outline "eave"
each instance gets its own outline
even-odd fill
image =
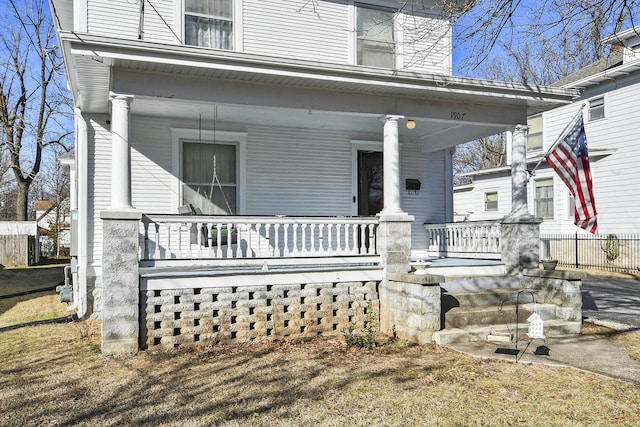
[[[163,44],[137,40],[130,40],[61,31],[59,37],[64,47],[65,63],[69,65],[68,76],[76,104],[85,110],[107,109],[110,73],[111,68],[133,69],[137,71],[250,81],[254,83],[309,87],[359,93],[392,95],[396,96],[456,100],[461,102],[526,105],[528,114],[534,114],[570,103],[572,98],[578,95],[577,90],[540,86],[401,71],[257,55],[187,46]]]

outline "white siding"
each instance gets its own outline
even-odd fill
[[[355,64],[355,19],[347,0],[308,2],[297,0],[266,1],[262,0],[242,0],[242,17],[237,17],[235,24],[242,30],[235,34],[242,38],[236,41],[236,46],[246,53],[342,64]],[[87,19],[89,32],[93,34],[129,39],[138,39],[141,34],[143,40],[171,44],[181,44],[183,19],[180,0],[164,0],[151,3],[145,2],[144,13],[140,8],[140,3],[135,1],[88,0]],[[398,51],[402,54],[402,68],[413,71],[451,74],[451,33],[448,22],[429,17],[399,15],[397,25],[400,32]],[[140,26],[141,13],[143,18]]]
[[[250,129],[247,142],[247,209],[249,213],[264,215],[284,214],[289,215],[350,215],[353,207],[352,193],[351,146],[349,136],[344,133],[303,129],[281,129],[261,127]]]
[[[175,213],[175,209],[171,206],[173,187],[172,189],[171,160],[172,152],[170,130],[166,120],[162,120],[143,117],[136,117],[130,134],[131,157],[132,205],[137,208],[147,213]]]
[[[445,192],[446,173],[445,160],[446,150],[439,151],[426,154],[422,152],[420,142],[407,142],[402,145],[401,168],[402,208],[409,214],[414,216],[415,220],[412,226],[412,251],[426,250],[427,239],[423,224],[428,223],[439,223],[444,222],[446,217]],[[405,179],[419,179],[421,183],[421,190],[416,194],[408,192],[405,188]]]
[[[451,26],[445,21],[429,17],[411,16],[406,16],[401,25],[403,29],[402,41],[403,69],[422,72],[451,74]]]
[[[92,0],[88,0],[87,19],[88,17],[88,32],[94,34],[130,39],[137,39],[138,35],[140,16],[140,4],[136,1]]]
[[[302,2],[298,0],[265,1],[261,0],[244,0],[243,26],[244,38],[244,52],[249,53],[262,54],[281,57],[289,57],[338,63],[348,63],[349,43],[349,24],[347,2],[321,1],[314,5],[310,2]]]
[[[100,218],[100,212],[108,207],[110,202],[111,158],[111,134],[106,124],[107,117],[97,115],[89,118],[88,127],[88,195],[88,244],[88,262],[97,266],[101,265],[102,247],[102,222]]]
[[[174,1],[166,0],[156,1],[151,3],[147,2],[145,6],[143,33],[143,39],[158,42],[172,44],[181,44],[182,37],[181,25],[176,25],[175,19],[183,19],[175,13],[177,9]]]
[[[592,162],[592,169],[596,203],[598,214],[599,232],[604,233],[640,233],[640,190],[640,154],[638,141],[640,109],[640,83],[636,82],[633,86],[624,86],[605,95],[605,104],[606,118],[586,123],[587,140],[590,148],[616,149],[615,153]]]

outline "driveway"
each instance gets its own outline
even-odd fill
[[[622,327],[626,325],[636,328],[640,328],[640,281],[631,279],[623,279],[595,276],[587,276],[582,282],[583,306],[583,316],[588,320],[614,327],[618,325]]]

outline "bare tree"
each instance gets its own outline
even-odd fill
[[[455,31],[456,48],[464,50],[466,55],[459,67],[461,71],[470,72],[476,75],[487,60],[504,54],[501,48],[511,45],[513,51],[528,43],[530,47],[541,43],[546,46],[541,49],[551,54],[557,46],[554,42],[574,42],[580,39],[585,40],[581,51],[576,51],[578,62],[583,62],[583,58],[600,59],[608,53],[605,46],[601,45],[600,40],[605,36],[636,25],[634,18],[640,11],[640,0],[536,0],[527,2],[520,0],[485,0],[467,1],[443,0],[447,5],[463,4],[462,8],[456,9],[449,6],[449,18],[454,25]]]
[[[498,134],[476,140],[457,146],[453,157],[454,177],[454,185],[460,185],[468,183],[470,180],[461,176],[463,173],[505,165],[505,145],[504,134]]]
[[[16,220],[27,220],[28,214],[29,188],[40,171],[44,156],[50,146],[57,145],[68,151],[67,140],[71,133],[71,114],[70,97],[65,89],[61,55],[56,45],[55,30],[41,0],[27,0],[19,7],[14,0],[8,0],[11,6],[0,36],[0,123],[2,127],[2,148],[8,151],[11,169],[15,177],[17,187],[16,206]]]

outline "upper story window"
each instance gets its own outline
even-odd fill
[[[358,4],[357,11],[357,64],[362,65],[389,68],[395,68],[396,64],[396,45],[394,25],[394,13],[388,10],[367,8]]]
[[[537,116],[529,117],[527,122],[529,129],[528,128],[527,145],[527,151],[532,151],[541,150],[543,145],[543,118],[541,114]]]
[[[185,0],[185,13],[184,20],[185,44],[220,49],[231,50],[234,48],[233,43],[233,0]]]
[[[605,117],[605,112],[604,97],[600,97],[589,101],[589,121],[600,119]]]
[[[498,209],[498,192],[486,192],[484,196],[484,199],[485,211],[497,211]]]

